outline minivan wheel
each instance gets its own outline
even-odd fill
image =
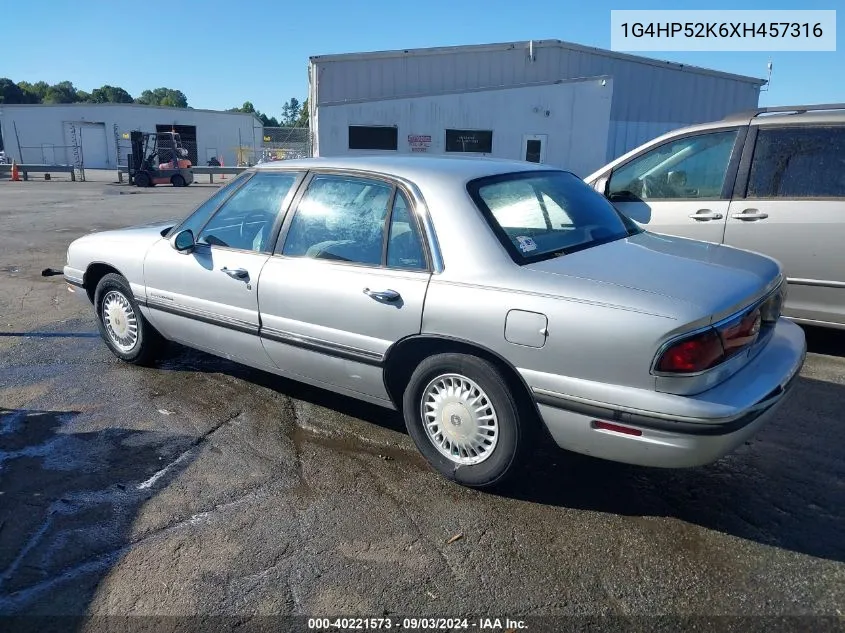
[[[472,355],[447,353],[432,356],[422,361],[412,375],[403,396],[403,409],[407,430],[424,457],[444,476],[466,486],[482,488],[501,484],[517,468],[526,440],[526,433],[520,424],[518,404],[498,369],[488,361]]]
[[[104,276],[97,285],[94,296],[94,301],[100,334],[115,356],[126,362],[142,365],[151,363],[160,351],[164,344],[163,338],[146,320],[140,311],[126,279],[120,275],[112,273]]]

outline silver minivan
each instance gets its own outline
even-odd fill
[[[788,295],[784,314],[797,322],[845,329],[845,104],[763,108],[730,116],[723,120],[672,131],[622,156],[584,179],[611,200],[617,208],[650,231],[724,244],[768,255],[782,262],[788,278]]]

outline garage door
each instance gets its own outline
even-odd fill
[[[111,167],[109,162],[106,132],[104,123],[81,123],[79,126],[79,133],[81,138],[82,156],[84,167],[94,169]]]

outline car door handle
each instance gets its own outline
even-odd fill
[[[247,280],[249,277],[249,272],[245,269],[241,268],[237,269],[230,269],[226,267],[219,269],[226,274],[234,279],[243,280]]]
[[[707,209],[703,209],[689,215],[690,218],[699,221],[719,220],[723,218],[723,214],[716,212],[711,211]]]
[[[731,217],[737,219],[746,221],[753,220],[764,219],[768,217],[767,213],[758,211],[757,209],[747,209],[742,212],[733,214]]]
[[[397,291],[389,289],[378,291],[372,290],[364,287],[363,292],[370,297],[379,301],[394,302],[400,299],[401,295]]]

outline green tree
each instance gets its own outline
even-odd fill
[[[105,85],[101,87],[94,89],[91,94],[91,100],[95,103],[133,103],[133,98],[127,91],[122,88],[109,85]]]
[[[49,87],[47,83],[43,81],[39,81],[34,84],[24,81],[22,81],[17,84],[24,94],[24,99],[23,103],[28,103],[33,104],[38,103],[42,103]]]
[[[70,81],[64,81],[53,85],[49,86],[43,98],[43,103],[59,104],[74,103],[78,100],[77,90]]]
[[[293,97],[282,106],[282,113],[281,122],[283,126],[294,127],[299,118],[301,107],[301,105],[297,98]]]
[[[144,90],[140,96],[134,100],[140,104],[172,107],[187,108],[187,98],[181,91],[168,88],[159,88],[152,90]]]
[[[309,109],[308,100],[307,97],[303,103],[302,103],[297,120],[295,124],[296,127],[301,127],[308,128],[310,124]]]
[[[253,105],[250,101],[246,101],[238,110],[241,112],[246,113],[256,113],[256,111]]]
[[[264,127],[279,127],[279,121],[274,117],[269,117],[263,113],[257,112],[256,115],[261,120]]]
[[[0,104],[16,104],[25,103],[25,93],[21,88],[10,79],[6,78],[0,78]]]

